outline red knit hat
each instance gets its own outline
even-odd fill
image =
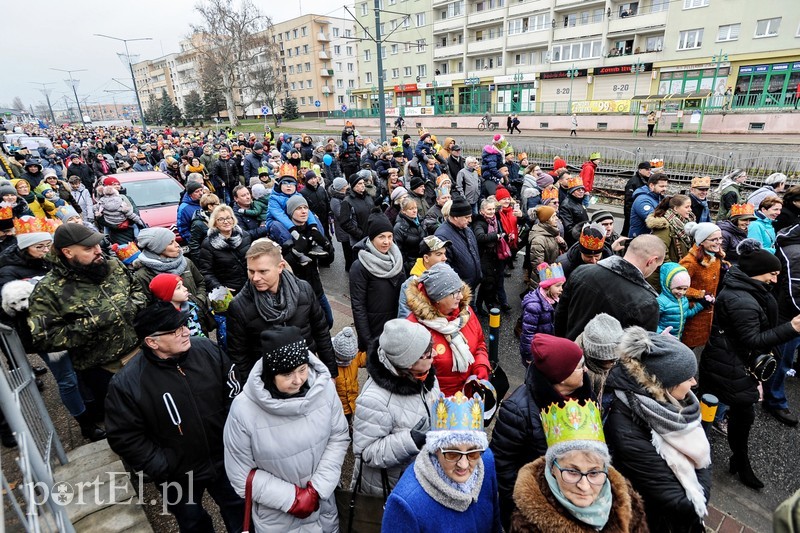
[[[498,186],[496,190],[495,196],[498,201],[502,200],[506,198],[511,198],[511,195],[509,191],[504,187],[502,187]]]
[[[120,181],[117,178],[113,177],[107,177],[103,179],[103,186],[121,185]]]
[[[561,383],[574,372],[583,357],[583,352],[577,344],[570,340],[538,332],[534,337],[531,346],[531,351],[535,368],[553,384]]]
[[[155,276],[148,286],[153,295],[159,300],[167,302],[171,302],[178,283],[183,279],[179,276],[174,274],[162,273]]]
[[[565,160],[557,156],[554,160],[554,164],[553,166],[555,172],[561,168],[566,168],[567,164]]]

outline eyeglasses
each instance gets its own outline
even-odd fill
[[[590,484],[598,486],[605,483],[608,474],[606,470],[594,470],[587,472],[582,472],[575,469],[563,468],[554,460],[554,465],[559,471],[562,479],[565,483],[577,485],[584,476]]]
[[[461,458],[465,456],[470,462],[476,462],[481,456],[485,449],[477,449],[464,452],[459,450],[450,450],[440,449],[441,452],[444,459],[449,462],[458,462]]]
[[[433,346],[433,342],[431,342],[425,352],[420,358],[420,360],[428,360],[433,358],[434,354]]]
[[[148,337],[152,337],[171,336],[176,338],[181,336],[189,332],[188,326],[184,324],[176,329],[171,331],[161,332],[156,332],[152,334],[148,335]]]
[[[229,223],[233,222],[234,219],[231,217],[220,217],[215,220],[218,222]]]
[[[30,247],[34,249],[42,251],[51,249],[52,244],[50,243],[46,243],[44,244],[37,244]]]
[[[449,297],[455,298],[461,296],[463,297],[463,288],[462,288],[458,290],[447,295]]]
[[[720,243],[723,241],[722,237],[718,237],[720,238],[706,239],[709,242]]]

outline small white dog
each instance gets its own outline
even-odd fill
[[[15,280],[9,282],[4,285],[0,294],[0,298],[2,298],[2,308],[5,313],[12,317],[19,313],[27,311],[29,307],[29,298],[36,284],[26,280]]]

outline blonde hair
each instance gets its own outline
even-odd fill
[[[276,260],[276,264],[283,259],[280,245],[266,237],[255,240],[251,245],[245,255],[245,259],[255,259],[266,255]]]
[[[212,193],[204,193],[199,201],[201,208],[205,209],[209,205],[213,203],[220,204],[219,198],[216,194]]]
[[[230,215],[233,219],[234,225],[238,224],[238,220],[233,210],[229,205],[221,204],[214,209],[211,213],[209,219],[209,228],[216,228],[216,223],[218,218],[222,215],[226,213]]]
[[[450,212],[453,204],[453,200],[452,199],[445,202],[446,203],[442,206],[441,210],[443,217],[448,217],[450,216]]]
[[[401,212],[406,211],[406,209],[412,205],[417,206],[417,204],[415,200],[406,195],[401,198],[399,203],[400,205]]]

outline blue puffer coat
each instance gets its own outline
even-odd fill
[[[526,367],[532,362],[531,345],[534,336],[538,333],[542,333],[554,335],[555,310],[553,305],[549,303],[547,299],[538,288],[529,292],[524,298],[522,302],[522,331],[520,335],[520,353],[523,363]]]
[[[679,300],[671,293],[670,285],[676,274],[683,272],[689,273],[686,268],[674,262],[665,262],[660,269],[661,292],[657,299],[659,306],[659,321],[657,330],[658,334],[668,327],[672,326],[671,334],[680,340],[687,320],[704,309],[703,305],[695,305],[690,308],[688,299],[685,295]]]
[[[748,228],[748,238],[756,239],[761,243],[764,249],[774,254],[775,252],[775,246],[776,234],[773,225],[773,221],[765,216],[760,212],[756,212],[756,220],[752,221]]]
[[[498,169],[503,165],[504,155],[498,148],[491,144],[488,144],[483,149],[481,159],[481,177],[485,180],[490,179],[498,183],[501,181],[502,177]]]

